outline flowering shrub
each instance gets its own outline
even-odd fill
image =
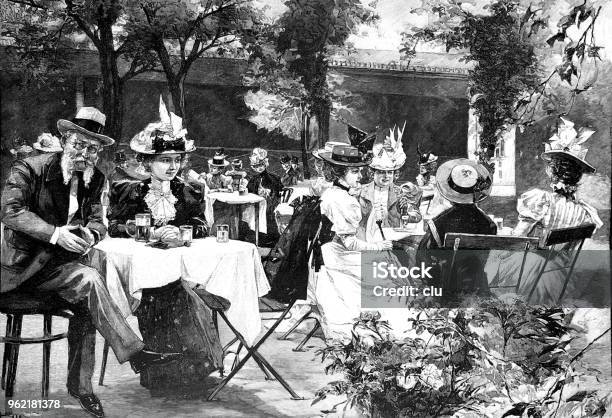
[[[331,395],[346,395],[345,408],[354,408],[369,416],[391,417],[486,416],[524,416],[528,417],[561,416],[603,416],[612,398],[610,394],[603,398],[593,391],[578,390],[581,375],[572,367],[587,349],[572,357],[566,351],[577,335],[567,324],[564,312],[560,309],[529,306],[520,301],[510,304],[480,301],[475,308],[408,310],[412,337],[396,341],[387,322],[381,320],[378,312],[363,313],[354,325],[351,341],[335,341],[317,352],[327,364],[325,373],[343,373],[343,379],[331,382],[317,392],[313,404]]]

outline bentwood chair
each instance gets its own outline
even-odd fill
[[[460,250],[502,250],[523,252],[522,262],[519,270],[516,284],[509,286],[491,286],[488,288],[514,288],[517,293],[522,279],[527,254],[530,250],[534,250],[538,248],[539,239],[536,237],[512,236],[494,235],[474,234],[456,233],[447,233],[445,236],[444,248],[452,248],[452,257],[448,269],[446,269],[444,282],[446,287],[450,281],[450,277],[455,266],[457,255]]]
[[[566,270],[563,286],[560,294],[557,300],[558,305],[563,298],[570,278],[573,272],[577,260],[579,256],[585,240],[591,237],[595,229],[595,225],[590,223],[581,226],[568,228],[562,228],[550,230],[544,235],[541,246],[548,247],[545,262],[541,268],[530,292],[527,300],[530,300],[543,274],[554,271]],[[554,267],[547,269],[552,259],[565,261]]]
[[[49,376],[51,342],[59,340],[67,337],[67,333],[52,334],[52,320],[53,316],[69,318],[73,316],[70,305],[60,300],[57,296],[40,292],[33,294],[12,291],[0,295],[0,313],[5,314],[7,318],[5,337],[0,337],[0,343],[4,343],[4,352],[2,364],[2,373],[1,386],[5,393],[5,399],[13,398],[14,392],[19,352],[20,345],[33,344],[42,344],[43,348],[41,394],[43,399],[48,398],[50,375]],[[23,316],[43,315],[43,335],[35,337],[21,337]]]
[[[281,203],[288,203],[290,198],[293,193],[293,188],[288,187],[281,189]]]

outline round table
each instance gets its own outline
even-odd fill
[[[249,227],[255,231],[255,243],[258,247],[259,239],[259,232],[266,233],[267,229],[266,213],[267,203],[264,197],[251,193],[243,195],[236,192],[211,192],[206,195],[206,203],[205,216],[208,223],[212,226],[214,222],[214,215],[213,204],[218,200],[231,206],[234,213],[234,223],[233,227],[236,234],[239,229],[239,222],[241,218],[248,223]]]
[[[266,295],[270,289],[257,248],[251,243],[232,240],[225,243],[218,243],[214,237],[194,240],[190,247],[181,247],[166,249],[153,248],[132,239],[118,238],[107,238],[99,242],[90,254],[92,266],[104,273],[109,293],[126,317],[136,309],[141,297],[142,289],[162,287],[180,278],[201,286],[207,291],[228,300],[231,304],[226,313],[228,318],[249,343],[253,343],[261,330],[261,319],[259,313],[259,297]]]

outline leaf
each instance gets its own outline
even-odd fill
[[[595,390],[591,390],[589,391],[585,390],[581,390],[577,392],[576,392],[566,399],[567,402],[573,402],[571,401],[579,402],[583,401],[586,398],[598,392]]]
[[[566,36],[564,32],[560,32],[549,38],[546,42],[550,47],[553,47],[554,43],[558,41],[562,41],[564,40]]]

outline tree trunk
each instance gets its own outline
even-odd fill
[[[318,124],[319,128],[318,133],[318,141],[320,146],[324,146],[325,142],[329,141],[329,132],[330,116],[331,110],[329,106],[324,106],[320,111],[317,117]]]
[[[302,153],[303,173],[305,179],[310,179],[310,171],[308,161],[308,152],[307,147],[309,142],[310,136],[310,115],[303,115],[302,118],[303,130]]]
[[[123,87],[123,83],[119,75],[116,56],[114,48],[114,40],[112,30],[112,23],[109,19],[99,18],[98,24],[101,47],[99,49],[99,58],[101,71],[102,85],[103,112],[106,116],[104,134],[109,136],[115,140],[115,145],[106,148],[102,158],[108,162],[112,162],[112,157],[122,139],[122,123],[124,108]],[[108,167],[102,167],[103,171],[108,175],[106,171],[111,170],[110,163]]]
[[[172,98],[174,105],[174,113],[182,118],[183,118],[183,126],[185,126],[185,96],[184,85],[186,77],[185,75],[179,75],[171,81],[169,76],[168,81],[168,85]]]

